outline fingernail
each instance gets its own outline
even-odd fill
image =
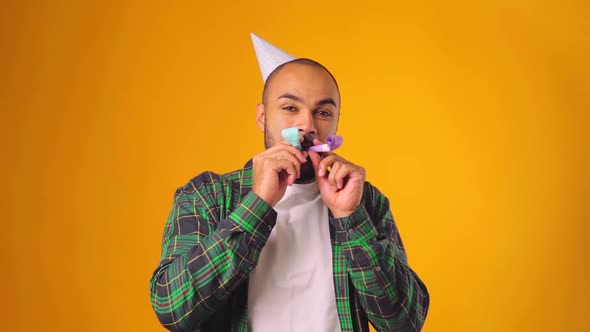
[[[319,173],[320,178],[322,175],[323,177],[325,172],[323,168],[320,168],[318,173]]]

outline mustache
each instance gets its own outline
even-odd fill
[[[312,148],[313,144],[313,136],[309,135],[310,134],[305,134],[303,137],[303,142],[301,142],[301,146],[303,151],[308,151],[311,146]]]

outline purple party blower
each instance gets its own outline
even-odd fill
[[[334,150],[341,146],[343,142],[343,136],[332,135],[327,137],[326,142],[325,144],[322,144],[309,147],[309,150],[312,150],[318,152],[329,152]]]

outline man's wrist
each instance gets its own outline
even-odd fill
[[[345,218],[349,216],[353,213],[355,209],[349,211],[343,210],[335,210],[331,209],[332,215],[336,218],[340,219],[341,218]]]
[[[346,217],[342,218],[330,218],[330,223],[335,227],[335,240],[339,242],[345,247],[359,245],[359,243],[368,241],[370,239],[375,237],[377,233],[375,226],[374,226],[368,213],[362,204],[353,212],[353,213]]]
[[[352,214],[361,206],[360,202],[355,208],[349,210],[331,209],[330,210],[332,213],[333,217],[338,219],[343,218],[349,217]]]

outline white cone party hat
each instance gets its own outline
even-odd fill
[[[264,83],[270,74],[279,66],[296,58],[275,46],[263,39],[253,33],[251,33],[252,40],[255,50]]]

